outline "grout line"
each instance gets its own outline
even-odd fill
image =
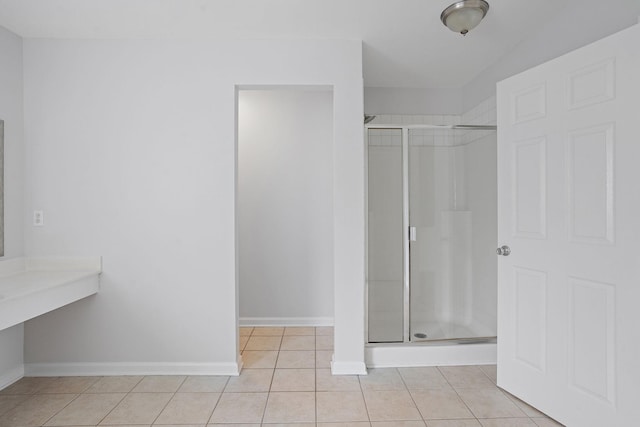
[[[396,368],[405,387],[407,392],[408,392],[409,396],[422,420],[425,425],[427,424],[427,420],[425,419],[416,402],[410,389],[405,381],[404,377],[397,367]],[[440,372],[439,369],[438,372]],[[446,377],[445,380],[446,382]]]
[[[479,419],[467,404],[461,397],[458,392],[458,391],[449,381],[442,371],[440,371],[440,367],[437,367],[439,372],[441,373],[447,382],[451,387],[460,401],[464,404],[467,409],[476,420],[480,423]]]
[[[206,427],[208,425],[213,421],[211,420],[214,412],[222,397],[223,393],[224,392],[218,392],[219,395],[209,415],[205,424]],[[227,377],[227,381],[228,383],[228,379]],[[225,382],[225,386],[226,388],[226,384]]]
[[[364,403],[368,421],[370,426],[372,425],[371,422],[371,418],[369,412],[369,408],[364,394],[364,390],[362,386],[362,384],[360,380],[361,375],[358,375],[358,382],[360,386],[360,392]]]
[[[139,385],[145,377],[146,376],[141,376],[139,380],[134,384],[128,392],[124,392],[124,395],[120,401],[109,411],[105,415],[97,424],[98,425],[104,421],[122,402],[127,396],[131,394],[133,389]]]
[[[163,407],[161,411],[156,416],[151,424],[152,425],[154,425],[157,420],[164,411],[175,396],[177,392],[187,379],[187,377],[185,374],[184,378],[177,387],[175,392],[173,392],[171,397]]]

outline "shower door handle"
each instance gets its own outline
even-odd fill
[[[509,246],[505,245],[496,249],[498,250],[496,251],[497,255],[508,256],[510,255],[511,250]]]
[[[412,226],[408,227],[408,233],[409,241],[417,241],[417,231],[416,227]]]

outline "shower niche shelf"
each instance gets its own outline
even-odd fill
[[[0,331],[97,293],[99,289],[99,280],[102,269],[101,257],[81,258],[63,258],[59,257],[41,258],[28,258],[23,257],[0,261]]]

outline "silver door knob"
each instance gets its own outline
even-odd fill
[[[510,255],[511,250],[508,245],[504,245],[496,249],[496,251],[497,255],[508,256]]]

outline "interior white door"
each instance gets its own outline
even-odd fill
[[[510,256],[499,256],[498,317],[498,385],[566,425],[579,427],[640,425],[640,25],[628,29],[498,83],[498,180],[499,244],[511,246]]]

